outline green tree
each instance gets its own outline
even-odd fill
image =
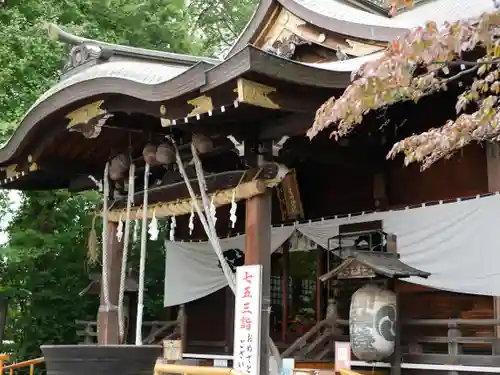
[[[237,2],[226,0],[213,0],[209,1],[201,0],[192,0],[189,4],[189,14],[192,33],[202,41],[206,53],[222,54],[228,50],[243,30],[250,18],[258,3],[258,0],[241,0]]]
[[[10,315],[8,321],[7,337],[15,342],[15,355],[21,358],[31,357],[39,353],[39,345],[46,343],[77,343],[75,319],[94,319],[97,309],[97,301],[79,297],[78,293],[88,284],[88,278],[85,259],[86,253],[86,235],[90,222],[86,212],[95,207],[96,193],[73,196],[66,192],[47,193],[43,192],[30,192],[24,194],[21,205],[9,225],[9,242],[3,249],[1,263],[1,284],[3,289],[10,297]]]
[[[43,2],[31,0],[10,0],[7,6],[0,8],[0,85],[0,111],[2,118],[0,125],[0,135],[9,134],[26,111],[41,93],[50,87],[56,80],[64,58],[64,45],[50,40],[47,35],[46,22],[53,22],[82,36],[103,40],[114,43],[186,53],[199,53],[202,47],[190,34],[188,16],[183,0],[151,0],[147,1],[133,0],[48,0]]]
[[[89,215],[95,207],[97,196],[93,194],[72,195],[66,192],[29,192],[22,195],[22,203],[8,227],[9,241],[2,249],[0,260],[0,287],[11,296],[10,318],[8,322],[7,337],[15,342],[13,351],[19,359],[31,358],[39,354],[39,345],[46,343],[70,344],[77,342],[75,319],[96,319],[98,298],[79,297],[77,293],[89,283],[88,267],[86,263],[87,237],[90,223]],[[47,0],[42,2],[31,0],[12,0],[0,10],[0,108],[0,139],[5,140],[37,97],[56,81],[68,47],[51,40],[47,37],[46,22],[53,22],[79,35],[108,42],[182,53],[198,54],[203,46],[190,32],[188,11],[183,0]],[[162,308],[164,265],[164,254],[161,241],[149,243],[146,282],[147,291],[145,319],[155,318]],[[8,210],[8,202],[3,192],[0,198],[0,209]],[[131,265],[138,268],[137,248],[131,253]]]

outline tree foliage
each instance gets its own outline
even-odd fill
[[[331,98],[318,110],[313,126],[307,134],[311,138],[326,127],[335,126],[332,135],[336,138],[346,136],[361,122],[366,113],[403,100],[412,100],[417,101],[422,97],[447,88],[450,83],[456,82],[461,86],[463,77],[467,75],[476,75],[472,84],[465,88],[456,101],[457,118],[446,122],[442,127],[409,137],[395,144],[387,156],[391,158],[402,152],[405,156],[405,163],[420,162],[425,169],[441,158],[450,156],[457,150],[474,141],[498,140],[500,133],[500,115],[498,105],[498,96],[500,92],[500,11],[493,11],[471,20],[463,20],[446,24],[441,27],[432,22],[413,30],[389,45],[380,58],[366,63],[355,73],[355,78],[340,98]],[[480,53],[480,58],[472,60],[467,59],[475,53]],[[398,5],[402,1],[390,1],[392,5]]]
[[[151,0],[147,1],[133,0],[52,0],[42,1],[10,0],[6,6],[0,8],[0,49],[0,112],[2,116],[0,132],[4,134],[9,133],[36,98],[54,83],[63,64],[65,46],[47,38],[46,22],[53,22],[81,36],[103,40],[108,42],[185,53],[200,53],[202,46],[190,33],[187,11],[183,0]]]
[[[42,2],[31,0],[9,0],[7,5],[0,9],[0,88],[0,141],[4,141],[37,97],[57,80],[68,47],[47,37],[46,22],[53,22],[78,35],[108,42],[182,53],[198,54],[202,51],[209,53],[219,49],[222,39],[213,37],[208,22],[220,26],[213,13],[200,15],[194,11],[202,6],[201,2],[188,8],[183,0],[46,0]],[[86,262],[87,236],[90,223],[89,215],[95,207],[97,196],[93,194],[72,195],[66,192],[27,192],[7,229],[10,239],[1,249],[0,266],[0,290],[12,297],[6,338],[14,341],[13,351],[20,360],[39,356],[39,346],[46,343],[61,344],[77,343],[75,319],[96,320],[98,300],[95,296],[78,297],[78,293],[89,283],[89,267]],[[161,240],[148,243],[148,256],[146,272],[145,320],[157,319],[163,308],[164,251]],[[7,196],[2,192],[0,199],[0,213],[5,214],[9,209]],[[129,262],[132,269],[138,269],[138,250],[133,248]],[[202,36],[194,34],[192,19],[200,18],[196,26],[206,31]],[[244,15],[236,26],[228,27],[233,31],[242,28]],[[230,8],[232,16],[237,13],[236,8]],[[232,22],[227,16],[223,22]],[[219,6],[216,12],[223,13]]]
[[[213,0],[209,1],[203,0],[192,0],[189,4],[189,14],[191,19],[190,23],[192,32],[203,42],[205,51],[222,53],[228,49],[240,35],[257,4],[259,0],[243,0],[236,2],[228,0]]]
[[[94,206],[95,196],[83,195],[74,197],[64,191],[49,194],[41,192],[29,192],[23,196],[21,207],[15,214],[8,228],[10,238],[7,246],[2,251],[1,273],[0,278],[3,291],[10,297],[10,306],[6,337],[14,342],[15,356],[21,358],[27,358],[39,354],[39,345],[47,343],[77,343],[75,319],[94,319],[97,309],[97,300],[79,297],[78,293],[89,283],[85,260],[85,237],[90,221],[85,213]]]

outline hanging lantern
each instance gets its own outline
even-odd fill
[[[211,139],[203,134],[196,133],[192,135],[192,142],[200,154],[203,154],[212,151],[213,147],[213,143]]]
[[[125,176],[125,172],[127,172],[129,167],[129,158],[124,154],[119,154],[110,161],[109,170],[109,176],[111,180],[116,181],[121,179]]]
[[[156,163],[156,157],[157,147],[152,144],[148,144],[144,147],[143,151],[143,155],[144,159],[147,164],[152,165]]]
[[[350,337],[351,347],[353,352],[358,359],[364,361],[380,361],[388,357],[394,352],[396,329],[397,310],[395,293],[389,290],[373,285],[368,285],[357,290],[352,296],[349,318]]]
[[[175,161],[175,153],[173,147],[168,143],[163,143],[158,146],[158,147],[156,151],[156,161],[160,164],[164,165],[168,165],[174,163]]]

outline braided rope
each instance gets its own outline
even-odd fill
[[[227,260],[224,258],[223,253],[216,230],[214,213],[212,211],[212,205],[207,194],[206,182],[202,167],[201,162],[198,156],[197,150],[194,144],[191,144],[191,149],[199,186],[200,193],[205,210],[205,215],[207,219],[208,227],[211,233],[216,246],[212,245],[218,257],[227,280],[232,290],[235,290],[236,284],[235,276],[228,264]]]
[[[118,321],[120,339],[122,343],[124,339],[124,317],[123,313],[126,272],[130,237],[131,215],[131,208],[134,195],[135,165],[131,164],[129,168],[129,173],[128,192],[126,212],[126,219],[124,233],[124,238],[122,258],[118,305]]]
[[[143,202],[141,237],[140,259],[139,274],[139,283],[136,326],[136,345],[142,345],[142,327],[144,303],[144,295],[145,273],[146,254],[147,234],[147,221],[148,199],[148,190],[150,166],[147,162],[145,166],[144,177]]]
[[[198,200],[193,190],[192,186],[186,173],[177,147],[174,145],[176,155],[176,159],[179,170],[183,178],[201,223],[210,242],[214,249],[219,260],[224,274],[231,290],[235,293],[235,277],[222,254],[222,250],[219,243],[217,235],[212,232],[207,221],[209,214],[205,206],[205,214],[203,213]],[[205,190],[199,189],[203,192]]]
[[[201,196],[205,206],[205,210],[212,233],[216,240],[217,246],[212,245],[216,252],[223,269],[225,265],[228,269],[232,277],[231,280],[226,276],[229,285],[235,295],[235,286],[236,282],[235,277],[225,259],[223,256],[222,251],[215,227],[214,217],[210,213],[210,204],[206,190],[201,187],[206,186],[206,182],[202,167],[201,160],[200,160],[195,146],[191,143],[191,148],[196,172],[199,184]],[[281,356],[271,337],[268,337],[268,347],[270,356],[275,360],[278,369],[282,368]],[[262,172],[263,168],[261,168],[257,173],[256,177]],[[242,180],[244,176],[241,177],[239,184]],[[225,276],[226,272],[224,272]]]
[[[109,311],[111,306],[110,301],[109,288],[108,267],[109,269],[108,258],[109,254],[108,253],[108,209],[109,189],[110,191],[108,175],[109,171],[109,162],[107,162],[105,166],[103,178],[103,216],[102,239],[102,280],[103,292],[104,304],[107,312]]]

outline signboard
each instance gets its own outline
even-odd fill
[[[163,347],[164,351],[163,356],[165,360],[170,361],[177,361],[182,360],[182,344],[181,340],[163,340]]]
[[[351,370],[351,348],[349,342],[335,342],[335,372],[338,372],[342,369],[346,369]]]
[[[282,370],[280,375],[292,375],[294,374],[295,364],[295,359],[293,358],[283,358],[282,361]]]
[[[260,349],[262,285],[262,265],[248,265],[237,267],[236,272],[235,318],[234,329],[234,354],[233,367],[237,370],[249,375],[259,375],[260,369]]]
[[[351,279],[370,278],[374,278],[376,275],[374,271],[370,268],[363,264],[355,260],[351,259],[346,261],[345,266],[338,272],[337,277],[339,279]]]

